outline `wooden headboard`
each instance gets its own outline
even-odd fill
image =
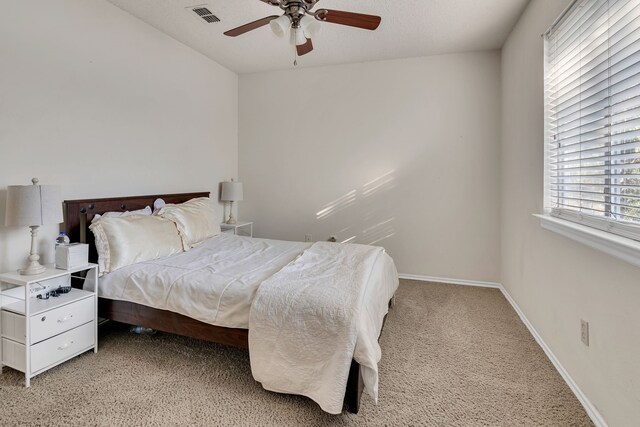
[[[168,194],[107,198],[74,200],[68,200],[64,201],[65,230],[71,241],[72,242],[89,243],[89,262],[97,262],[97,255],[93,235],[88,228],[95,214],[102,214],[109,211],[122,211],[142,209],[149,205],[153,209],[153,204],[156,199],[161,198],[167,203],[181,203],[197,197],[209,197],[210,192],[196,192],[192,193]]]

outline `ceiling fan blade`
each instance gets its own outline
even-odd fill
[[[279,6],[279,2],[276,0],[259,0],[261,1],[268,4],[275,6]]]
[[[302,56],[312,51],[313,49],[313,44],[311,39],[307,37],[307,41],[305,44],[296,46],[298,56]]]
[[[325,9],[320,11],[316,16],[318,20],[337,24],[350,26],[369,30],[373,30],[377,29],[381,21],[381,17],[377,16],[349,12],[336,10],[329,10]]]
[[[250,31],[261,27],[267,25],[270,21],[279,17],[277,14],[272,16],[266,17],[252,22],[230,30],[223,34],[231,37],[235,37]]]

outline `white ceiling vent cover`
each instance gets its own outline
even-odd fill
[[[207,4],[202,4],[204,5],[190,6],[185,9],[192,11],[197,17],[202,20],[206,23],[211,23],[220,22],[220,20],[217,16],[212,13]]]

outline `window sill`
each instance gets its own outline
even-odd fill
[[[620,259],[636,266],[640,267],[640,242],[635,240],[613,234],[600,230],[575,223],[548,215],[534,214],[534,216],[540,219],[540,223],[543,228],[559,234]]]

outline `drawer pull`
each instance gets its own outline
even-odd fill
[[[71,314],[68,315],[60,319],[58,319],[58,323],[63,323],[73,318],[73,315]]]
[[[64,350],[72,346],[74,342],[75,341],[71,341],[66,343],[61,346],[58,347],[58,350]]]

